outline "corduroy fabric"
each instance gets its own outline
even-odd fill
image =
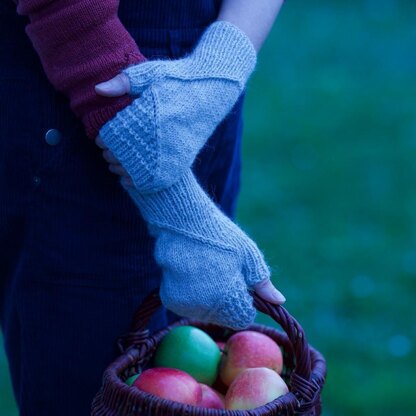
[[[191,28],[204,27],[208,26],[217,17],[221,4],[221,0],[199,0],[193,1],[185,0],[186,6],[184,8],[184,0],[169,0],[168,8],[166,0],[120,0],[119,15],[121,20],[126,27],[132,27],[148,29],[163,28],[169,30],[173,30],[178,29],[182,30]]]
[[[28,19],[17,15],[13,3],[8,0],[0,0],[0,196],[0,320],[16,399],[22,416],[41,416],[50,415],[69,416],[89,414],[90,401],[100,386],[103,369],[115,358],[115,339],[127,330],[132,314],[146,294],[160,283],[160,272],[153,259],[154,242],[147,232],[146,225],[126,192],[120,187],[116,176],[111,174],[96,147],[83,133],[83,127],[70,111],[67,99],[52,89],[24,30]],[[234,211],[239,184],[242,99],[240,100],[199,154],[193,168],[198,180],[229,216]],[[191,50],[206,26],[216,18],[214,1],[200,0],[197,17],[187,13],[193,9],[194,0],[183,0],[174,2],[184,10],[171,10],[181,24],[166,27],[163,20],[157,27],[127,25],[128,30],[147,58],[178,58]],[[163,308],[151,324],[150,329],[155,330],[175,319]],[[57,128],[62,134],[62,141],[55,146],[49,146],[43,137],[49,128]],[[130,5],[140,0],[122,0],[124,21]]]

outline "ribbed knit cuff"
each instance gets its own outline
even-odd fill
[[[81,119],[84,126],[87,137],[94,140],[98,135],[101,128],[107,122],[115,117],[117,113],[132,103],[133,99],[129,96],[122,96],[114,101],[109,105],[105,107],[101,107],[97,105],[97,108],[92,111],[81,116]]]
[[[159,176],[158,143],[156,137],[156,129],[153,108],[153,96],[150,94],[144,94],[141,100],[133,100],[132,104],[121,111],[111,120],[100,129],[100,135],[105,144],[113,153],[127,171],[133,180],[136,186],[141,192],[152,191],[154,192],[156,187],[155,178]]]
[[[200,187],[191,170],[188,170],[184,176],[174,185],[166,189],[157,192],[145,194],[139,193],[133,188],[126,188],[133,197],[140,210],[143,217],[148,223],[157,225],[168,224],[175,224],[176,227],[185,229],[189,227],[190,222],[194,223],[191,227],[196,230],[200,229],[202,231],[204,228],[204,218],[208,217],[208,210],[211,209],[211,205],[205,203],[208,197]],[[206,215],[199,215],[200,212]]]

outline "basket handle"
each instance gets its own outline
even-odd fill
[[[141,304],[135,312],[132,319],[129,333],[126,334],[120,337],[117,342],[118,347],[121,353],[124,353],[127,349],[144,341],[148,338],[150,334],[147,328],[150,320],[152,316],[162,304],[159,294],[159,288],[156,288],[149,293],[143,300]]]
[[[292,317],[286,309],[282,306],[273,304],[263,299],[255,292],[251,292],[254,300],[254,305],[258,311],[265,313],[275,320],[282,328],[287,335],[292,345],[296,361],[296,373],[304,379],[309,380],[311,376],[311,360],[310,351],[306,336],[303,329],[296,319]]]
[[[254,305],[258,311],[262,312],[268,315],[280,325],[287,335],[292,345],[296,359],[296,368],[298,375],[305,379],[310,379],[311,373],[311,360],[309,348],[305,333],[300,325],[288,312],[284,307],[273,304],[263,299],[255,292],[251,292],[254,301]],[[122,352],[139,342],[149,337],[148,324],[152,316],[162,304],[159,294],[159,287],[149,293],[144,299],[139,307],[136,311],[132,319],[129,333],[125,335],[119,340],[122,345]]]
[[[299,402],[299,406],[297,410],[301,414],[305,414],[315,407],[316,403],[319,402],[320,386],[320,374],[312,374],[312,362],[311,351],[304,331],[300,324],[289,313],[283,306],[273,304],[263,299],[256,292],[251,292],[254,300],[254,305],[258,311],[265,313],[275,320],[282,328],[287,335],[292,346],[295,359],[295,368],[291,374],[290,379],[292,390]]]

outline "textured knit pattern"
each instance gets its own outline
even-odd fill
[[[69,98],[71,109],[82,120],[89,138],[95,138],[101,126],[114,117],[116,113],[132,102],[131,97],[126,96],[115,98],[102,97],[95,93],[94,85],[112,78],[129,65],[145,61],[135,42],[118,18],[119,0],[19,0],[17,9],[18,13],[29,17],[30,22],[25,29],[41,61],[46,74],[54,88],[63,93]]]
[[[236,329],[244,329],[253,322],[256,314],[248,289],[252,289],[255,284],[270,278],[270,271],[255,243],[236,225],[218,209],[201,188],[189,169],[183,177],[170,188],[151,194],[139,193],[134,187],[125,187],[147,221],[151,233],[156,239],[155,257],[163,272],[160,294],[164,306],[180,315]]]
[[[132,95],[142,94],[129,106],[120,112],[99,131],[104,142],[120,161],[131,177],[137,189],[141,192],[153,192],[169,187],[185,174],[192,164],[196,156],[218,125],[231,110],[243,90],[256,62],[256,53],[248,37],[235,26],[227,22],[215,22],[205,31],[193,53],[186,57],[175,61],[154,61],[132,66],[123,71],[129,77]]]

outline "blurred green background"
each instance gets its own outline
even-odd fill
[[[415,353],[416,315],[413,308],[416,289],[416,0],[405,0],[289,0],[261,54],[257,71],[250,84],[245,112],[244,170],[238,220],[263,249],[274,270],[275,283],[287,297],[286,307],[302,324],[310,342],[326,356],[329,372],[323,395],[324,415],[387,415],[416,414],[416,357]],[[4,354],[0,350],[0,415],[16,416]],[[274,325],[268,317],[260,316],[259,321]]]

